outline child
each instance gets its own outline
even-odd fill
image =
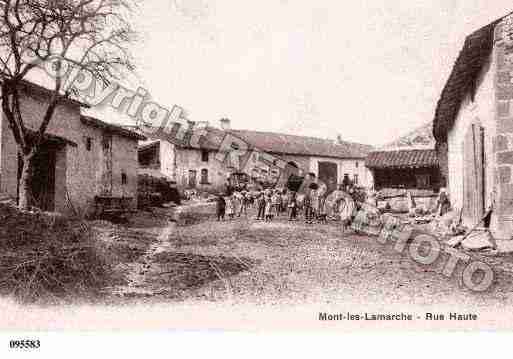
[[[233,219],[234,217],[235,212],[234,205],[234,200],[233,196],[229,196],[228,198],[227,196],[226,209],[226,213],[230,219]]]
[[[270,194],[269,193],[265,199],[265,220],[268,221],[272,221],[273,213],[273,208],[272,199]]]
[[[319,205],[317,218],[319,223],[327,224],[327,219],[326,202],[326,198],[327,197],[323,196],[319,198]]]
[[[277,190],[275,190],[272,195],[271,199],[272,205],[272,214],[273,218],[274,216],[278,217],[280,212],[280,202],[281,198]]]
[[[222,195],[220,194],[219,194],[216,199],[216,206],[217,220],[220,221],[225,219],[226,206],[226,202]]]
[[[297,213],[296,193],[292,192],[289,197],[288,203],[289,213],[289,221],[296,220],[297,214]]]
[[[247,195],[245,191],[244,190],[241,194],[239,199],[240,203],[239,211],[238,216],[239,218],[243,212],[245,216],[247,216],[247,212],[248,200]]]
[[[355,211],[356,206],[354,200],[349,195],[345,194],[340,204],[340,217],[342,225],[342,231],[344,232],[349,228],[353,218]]]
[[[312,223],[313,215],[313,211],[312,207],[311,198],[309,191],[307,191],[304,197],[304,201],[303,206],[304,208],[305,222],[308,224]]]
[[[317,219],[317,216],[319,208],[319,194],[317,190],[312,188],[311,190],[310,188],[310,198],[311,204],[310,202],[311,216],[311,224],[313,220]]]
[[[257,197],[257,207],[258,209],[257,220],[264,220],[265,218],[265,209],[266,203],[265,198],[263,192],[260,192]]]

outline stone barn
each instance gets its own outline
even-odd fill
[[[493,208],[491,227],[493,234],[498,238],[511,239],[513,232],[513,106],[513,15],[508,15],[474,32],[467,37],[438,102],[434,119],[433,132],[437,142],[436,146],[443,175],[446,179],[452,204],[457,209],[462,209],[464,224],[471,225],[478,223],[488,208]]]
[[[58,106],[47,130],[43,144],[34,161],[32,179],[32,205],[48,211],[54,211],[66,214],[89,215],[94,212],[97,197],[116,197],[129,199],[131,207],[136,208],[137,194],[137,143],[145,138],[136,133],[91,117],[83,116],[81,112],[82,103],[71,100],[66,100]],[[20,160],[17,146],[7,120],[3,115],[0,121],[0,192],[6,193],[13,199],[18,199],[18,185],[20,173]],[[39,128],[50,94],[47,89],[31,83],[25,83],[21,89],[22,93],[21,105],[23,118],[28,131],[35,131]]]

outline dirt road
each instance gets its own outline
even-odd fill
[[[300,221],[294,222],[279,220],[269,223],[256,221],[250,216],[231,221],[223,222],[212,221],[185,227],[175,226],[172,222],[164,221],[159,224],[156,237],[139,258],[123,270],[129,282],[114,294],[121,300],[189,302],[200,301],[271,304],[363,302],[423,305],[465,303],[474,306],[513,303],[511,265],[512,257],[490,258],[497,271],[496,284],[486,293],[474,293],[462,286],[461,273],[447,279],[439,273],[440,267],[434,266],[425,267],[414,262],[406,255],[399,254],[390,246],[379,244],[375,238],[343,233],[338,223],[308,225]]]

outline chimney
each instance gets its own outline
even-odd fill
[[[220,121],[220,125],[221,129],[226,131],[231,129],[231,123],[230,119],[224,118],[223,117]]]

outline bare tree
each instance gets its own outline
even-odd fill
[[[134,0],[0,0],[0,71],[2,110],[15,139],[22,162],[21,175],[19,186],[19,207],[26,210],[30,205],[30,182],[33,158],[38,152],[57,107],[74,95],[72,87],[63,88],[64,68],[77,67],[92,74],[96,80],[101,81],[106,85],[111,81],[119,79],[125,71],[132,71],[134,66],[126,46],[135,39],[135,33],[130,23],[130,15],[136,4]],[[47,105],[37,129],[30,129],[24,121],[24,117],[20,107],[23,93],[23,87],[31,73],[41,64],[51,60],[57,70],[62,69],[63,76],[57,76],[51,86]]]

